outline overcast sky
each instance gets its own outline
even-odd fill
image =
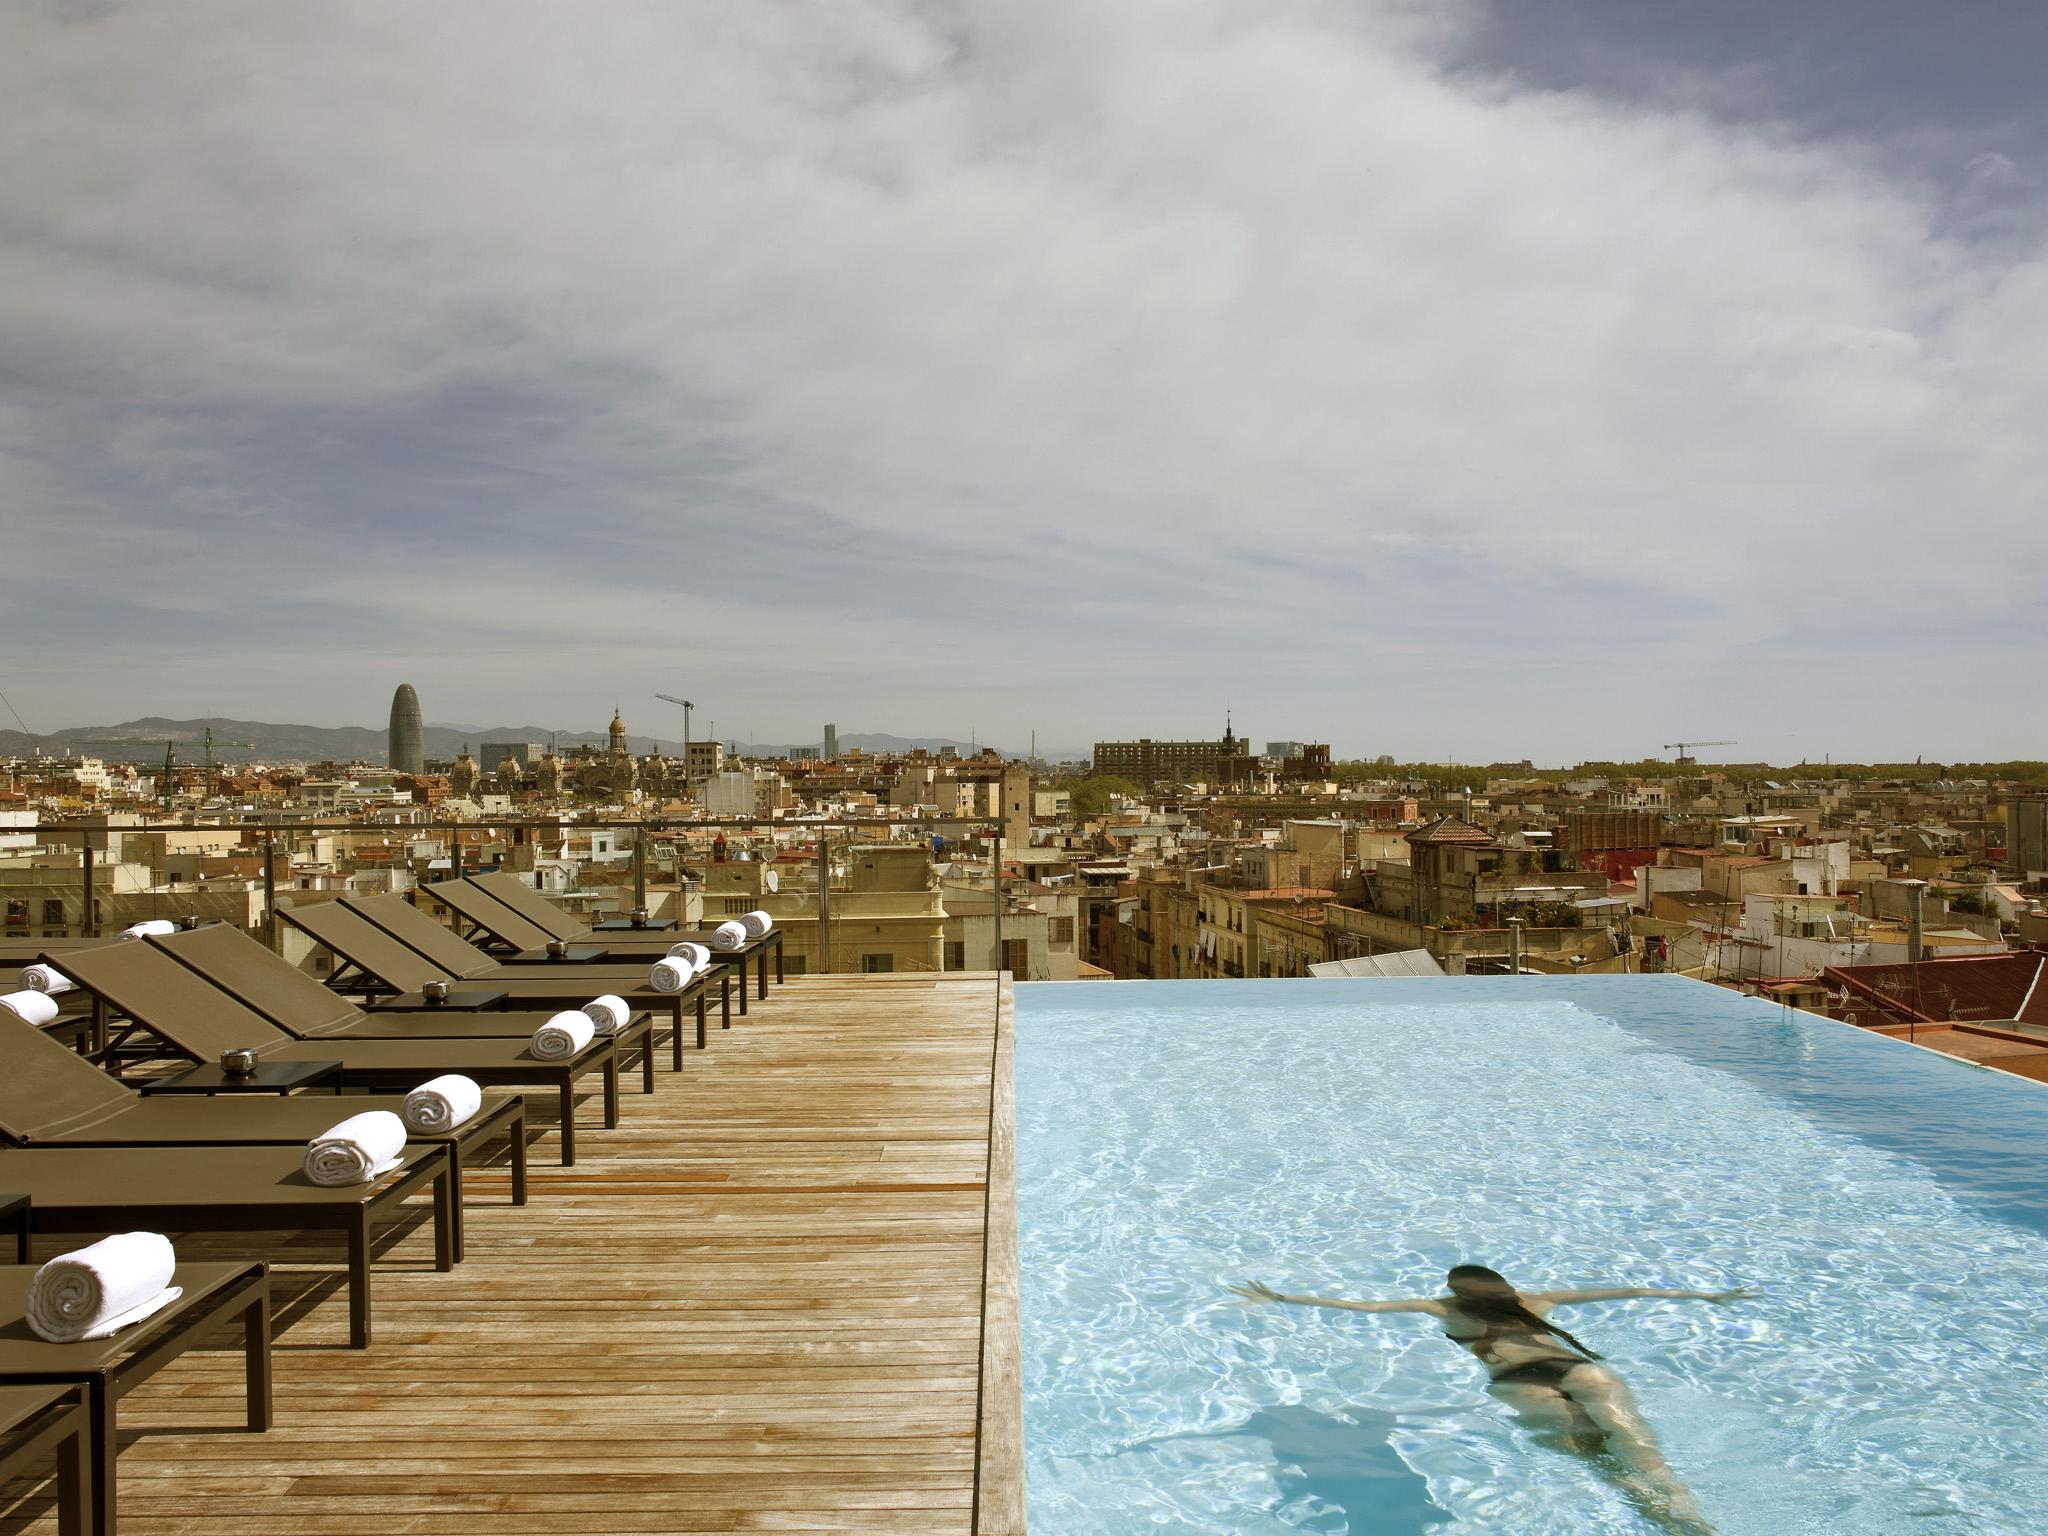
[[[0,493],[8,568],[3,689],[34,731],[157,713],[380,725],[397,681],[416,683],[429,720],[602,728],[616,702],[636,732],[681,734],[656,690],[690,695],[721,736],[815,741],[821,726],[1052,744],[1216,733],[1227,704],[1253,738],[1329,739],[1341,753],[1466,760],[1640,756],[1682,736],[1737,738],[1732,758],[2048,756],[2039,695],[2048,639],[2048,261],[2043,260],[2048,8],[1993,0],[1503,0],[1488,4],[1059,0],[1008,3],[180,4],[6,4],[0,71]]]

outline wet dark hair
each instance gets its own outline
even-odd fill
[[[1485,1323],[1490,1335],[1497,1325],[1514,1324],[1554,1336],[1590,1360],[1603,1358],[1566,1330],[1536,1314],[1523,1303],[1511,1284],[1497,1272],[1480,1265],[1460,1264],[1448,1270],[1447,1279],[1455,1291],[1459,1281],[1476,1281],[1501,1287],[1501,1296],[1472,1296],[1460,1293],[1458,1301],[1460,1309]]]

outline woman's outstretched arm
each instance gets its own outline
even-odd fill
[[[1743,1287],[1714,1292],[1686,1289],[1670,1289],[1638,1287],[1566,1289],[1533,1293],[1531,1298],[1555,1305],[1611,1300],[1659,1298],[1670,1299],[1691,1299],[1718,1303],[1755,1297],[1760,1293],[1751,1288]]]
[[[1322,1298],[1280,1293],[1259,1282],[1255,1281],[1229,1287],[1232,1292],[1245,1300],[1256,1303],[1278,1303],[1321,1307],[1372,1313],[1410,1312],[1442,1316],[1446,1312],[1442,1302],[1431,1299],[1368,1301]]]

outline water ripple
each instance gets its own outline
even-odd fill
[[[1450,1263],[1488,1262],[1530,1290],[1568,1285],[1761,1286],[1762,1298],[1726,1306],[1642,1300],[1565,1309],[1560,1320],[1604,1354],[1637,1394],[1671,1461],[1724,1533],[2032,1531],[2048,1501],[2048,1352],[2033,1323],[2048,1270],[2048,1189],[2040,1172],[2048,1094],[1694,985],[1588,978],[1556,983],[1271,983],[1020,988],[1019,1182],[1031,1519],[1039,1536],[1126,1536],[1132,1532],[1642,1532],[1646,1523],[1585,1461],[1542,1449],[1486,1391],[1483,1372],[1426,1319],[1240,1306],[1224,1287],[1254,1277],[1296,1292],[1360,1297],[1435,1294]]]

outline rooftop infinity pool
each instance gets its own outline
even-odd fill
[[[2040,1531],[2048,1503],[2048,1089],[1677,977],[1049,984],[1017,987],[1018,1180],[1029,1506],[1034,1536],[1184,1532],[1456,1533],[1719,1532],[1729,1536]],[[1732,1300],[1622,1299],[1559,1306],[1552,1317],[1605,1367],[1563,1378],[1567,1396],[1618,1377],[1668,1465],[1651,1488],[1616,1437],[1546,1427],[1556,1380],[1489,1385],[1500,1366],[1449,1340],[1441,1316],[1253,1303],[1229,1288],[1255,1281],[1291,1297],[1436,1298],[1456,1264],[1488,1265],[1524,1294],[1611,1286],[1757,1294]]]

